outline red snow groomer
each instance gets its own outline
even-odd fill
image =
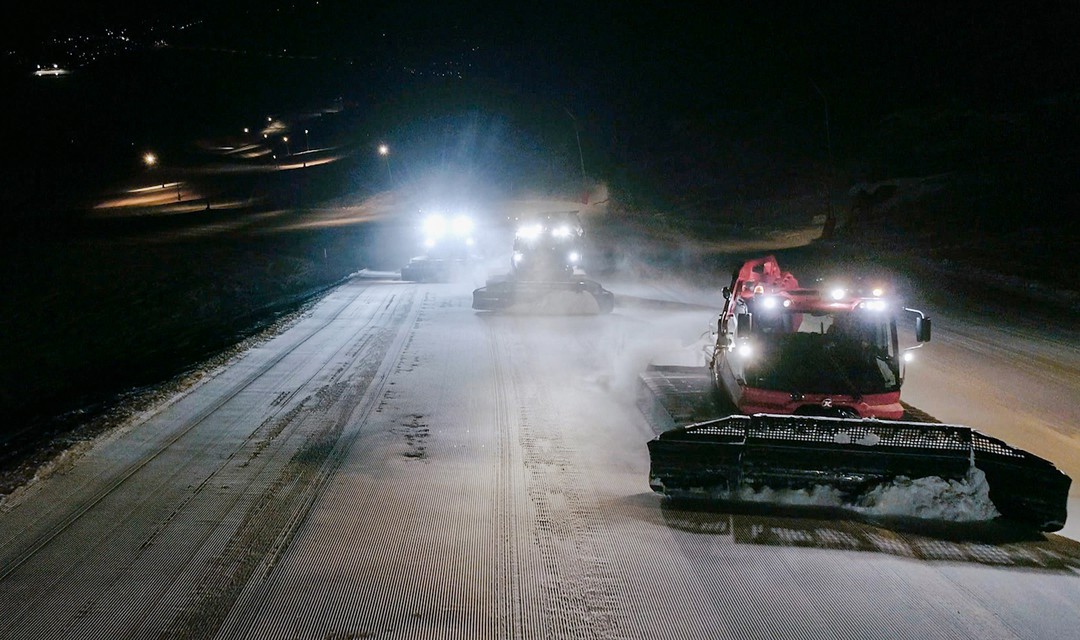
[[[966,426],[944,424],[900,401],[904,356],[930,339],[930,321],[922,312],[901,307],[881,289],[846,286],[805,289],[770,256],[746,262],[733,276],[718,323],[708,367],[651,366],[642,376],[641,406],[659,435],[649,442],[651,488],[671,498],[738,502],[744,491],[832,488],[850,505],[876,490],[904,479],[933,478],[964,482],[977,470],[985,477],[989,498],[1002,516],[1046,532],[1064,527],[1070,479],[1048,461]],[[915,344],[900,351],[896,319],[904,312],[915,314]]]
[[[792,273],[781,270],[774,256],[748,261],[733,275],[731,286],[724,289],[725,304],[718,322],[717,340],[710,365],[717,385],[743,414],[763,413],[892,419],[902,419],[905,411],[899,400],[905,359],[911,352],[899,350],[897,324],[900,313],[914,314],[917,347],[930,339],[931,322],[921,311],[899,308],[883,287],[841,284],[824,288],[801,288]]]

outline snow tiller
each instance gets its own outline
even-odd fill
[[[690,499],[733,500],[742,490],[834,488],[854,504],[862,494],[897,479],[938,478],[963,481],[975,467],[985,475],[991,501],[1003,517],[1043,531],[1058,531],[1064,526],[1070,478],[1046,460],[964,426],[929,423],[785,415],[756,414],[752,416],[736,415],[668,430],[648,443],[651,459],[650,484],[653,490],[674,498]]]
[[[474,290],[472,308],[478,310],[541,314],[560,314],[564,315],[610,313],[614,307],[614,294],[592,280],[575,278],[571,280],[553,281],[533,281],[513,279],[488,281],[487,286]]]
[[[969,490],[988,511],[1051,532],[1064,527],[1070,479],[1050,462],[964,426],[944,425],[900,400],[905,364],[930,338],[930,319],[920,310],[905,308],[884,283],[869,283],[860,278],[804,287],[771,256],[750,260],[733,272],[730,286],[724,288],[725,305],[717,321],[716,341],[707,367],[687,368],[652,366],[643,375],[643,411],[662,435],[649,443],[652,464],[650,481],[654,490],[675,497],[735,501],[767,499],[766,489],[815,492],[821,486],[842,505],[865,507],[887,493],[890,500],[910,500],[915,481],[922,487],[941,484],[943,491],[930,500],[932,507],[951,507],[949,495]],[[901,317],[914,316],[914,345],[901,349],[898,336]],[[979,520],[984,511],[959,515]]]
[[[576,211],[542,213],[521,222],[515,234],[510,272],[507,276],[489,280],[485,287],[474,290],[472,307],[477,310],[537,314],[580,315],[612,312],[614,305],[614,295],[596,282],[586,278],[582,266],[584,247],[584,231]]]

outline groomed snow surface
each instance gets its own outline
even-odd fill
[[[654,434],[636,405],[636,378],[647,362],[693,348],[714,317],[698,307],[638,304],[607,315],[566,317],[476,313],[471,308],[471,290],[483,283],[420,284],[357,278],[336,289],[295,323],[122,429],[111,432],[0,510],[0,637],[9,638],[73,637],[304,638],[1066,638],[1080,626],[1080,544],[1062,537],[1000,530],[894,528],[832,513],[792,515],[771,506],[754,513],[683,510],[649,490],[647,442]],[[982,519],[986,489],[975,475],[965,483],[938,488],[925,481],[898,483],[861,507],[873,512]]]

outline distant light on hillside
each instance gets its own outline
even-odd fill
[[[69,74],[70,70],[60,67],[57,63],[50,66],[38,66],[37,70],[34,71],[33,75],[39,77],[61,76]]]

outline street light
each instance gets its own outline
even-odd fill
[[[582,152],[579,132],[576,119],[569,109],[564,107],[564,110],[572,120],[579,153],[579,159],[581,168],[581,172],[583,180],[584,181],[586,177],[585,169]]]
[[[305,151],[310,151],[309,139],[308,134],[309,134],[309,130],[305,128],[304,130],[305,138]]]
[[[388,174],[389,179],[392,184],[393,181],[392,172],[389,163],[389,149],[388,145],[384,144],[380,144],[378,148],[378,152],[384,159],[386,166]]]
[[[835,174],[831,138],[831,133],[829,113],[829,103],[826,95],[812,78],[810,81],[812,86],[822,99],[824,107],[824,121],[827,145],[828,163],[828,176],[825,188],[826,194],[826,218],[821,237],[827,240],[832,238],[835,229],[836,219],[833,207],[831,190],[832,184],[835,180]]]
[[[155,153],[151,152],[146,152],[142,157],[142,161],[148,170],[153,170],[157,165],[159,160]],[[162,187],[163,189],[166,188],[166,184],[163,178]]]
[[[287,156],[291,156],[291,151],[288,142],[288,137],[286,136],[285,135],[282,139],[286,147],[286,154]]]

